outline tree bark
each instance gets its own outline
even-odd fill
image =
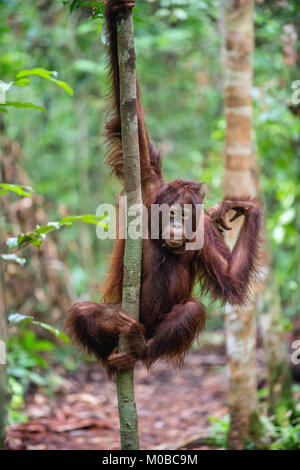
[[[142,206],[141,179],[136,101],[137,97],[135,58],[132,13],[129,12],[119,17],[117,26],[118,38],[118,48],[120,83],[120,100],[123,154],[124,166],[124,178],[128,209],[134,204],[137,209],[138,217],[127,214],[127,230],[132,221],[142,227]],[[133,369],[118,372],[117,381],[119,408],[121,444],[123,450],[134,450],[139,449],[138,422],[134,393],[134,373]],[[124,259],[124,274],[122,300],[122,306],[123,310],[137,320],[139,316],[142,249],[142,238],[132,239],[128,237],[126,241]],[[119,352],[128,351],[128,345],[125,338],[120,338],[119,347]]]
[[[256,154],[253,147],[252,105],[251,92],[253,76],[252,62],[254,46],[254,28],[253,24],[254,6],[254,0],[224,0],[222,12],[223,16],[225,77],[224,90],[225,94],[226,132],[225,171],[223,183],[224,194],[229,197],[234,196],[256,196],[256,187],[257,173]],[[255,316],[256,300],[250,305],[237,308],[230,305],[226,305],[225,324],[227,353],[229,362],[230,378],[228,398],[230,417],[230,427],[228,439],[229,449],[243,449],[247,441],[255,439],[259,432],[256,367],[256,320]],[[232,245],[243,220],[239,220],[231,233],[227,235],[227,241]]]

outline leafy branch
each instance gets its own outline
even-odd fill
[[[20,196],[28,197],[32,197],[30,193],[27,191],[34,192],[33,188],[29,186],[14,184],[0,183],[0,195],[5,195],[8,191],[13,192],[19,195]]]
[[[89,7],[92,13],[92,17],[95,18],[100,18],[104,17],[104,0],[103,2],[99,2],[99,0],[64,0],[62,1],[63,5],[69,6],[70,13],[71,13],[75,10],[81,7]]]
[[[27,78],[25,82],[25,77],[32,76],[38,76],[46,79],[65,90],[69,95],[73,96],[73,89],[65,82],[57,79],[57,71],[49,71],[43,68],[36,68],[28,70],[21,70],[17,75],[16,79],[15,84],[20,86],[21,81],[21,86],[25,86],[31,82]]]
[[[55,230],[59,230],[61,228],[65,226],[71,226],[75,222],[79,221],[84,223],[97,225],[99,224],[107,230],[107,222],[104,216],[96,216],[92,214],[85,214],[78,216],[67,216],[59,221],[54,222],[50,222],[47,224],[42,226],[38,226],[31,232],[24,234],[22,233],[15,237],[11,237],[6,240],[6,243],[10,251],[16,251],[22,248],[26,245],[30,244],[39,248],[45,239],[47,234]]]
[[[45,112],[45,108],[34,104],[29,102],[13,101],[6,101],[6,92],[9,91],[12,85],[23,86],[23,87],[29,85],[31,82],[28,76],[37,76],[45,79],[53,83],[59,87],[65,90],[69,95],[73,96],[73,90],[66,82],[57,79],[57,71],[50,71],[43,68],[35,68],[33,69],[29,69],[21,70],[17,75],[15,80],[11,82],[6,83],[0,80],[0,112],[7,112],[7,107],[24,108],[28,108],[35,109],[40,111]]]
[[[34,320],[34,317],[20,314],[19,313],[15,313],[10,315],[9,315],[8,319],[9,323],[9,326],[13,326],[18,325],[16,326],[26,325],[30,324],[37,325],[51,333],[58,338],[63,340],[64,342],[69,343],[69,339],[68,336],[63,333],[58,329],[46,323]]]

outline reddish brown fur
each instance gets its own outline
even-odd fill
[[[205,216],[204,232],[204,247],[199,251],[184,251],[179,254],[167,248],[162,237],[158,240],[143,240],[142,276],[140,314],[140,323],[133,323],[129,317],[120,315],[120,307],[122,296],[124,240],[116,239],[110,267],[104,287],[103,299],[105,303],[80,302],[74,305],[68,314],[67,327],[73,339],[102,361],[110,375],[115,368],[125,368],[133,365],[133,358],[143,360],[148,366],[160,358],[167,358],[178,364],[182,362],[191,345],[205,325],[205,310],[202,303],[192,298],[193,287],[196,281],[200,281],[203,291],[209,290],[215,297],[238,305],[247,301],[249,281],[256,271],[256,264],[259,253],[259,236],[262,214],[259,204],[255,199],[229,199],[223,201],[218,205],[208,211],[209,216]],[[161,157],[149,140],[144,121],[142,106],[138,98],[138,116],[141,169],[144,199],[149,205],[152,201],[157,204],[191,203],[195,206],[202,203],[204,196],[201,192],[201,183],[184,180],[177,180],[171,183],[164,183],[161,168]],[[109,145],[108,163],[116,176],[122,177],[123,171],[119,101],[119,86],[116,38],[116,14],[123,11],[134,0],[109,0],[106,4],[106,17],[110,41],[109,52],[112,87],[111,103],[114,114],[106,128]],[[235,209],[238,215],[244,215],[244,221],[236,245],[231,252],[225,243],[219,227],[224,224],[223,215],[230,209]],[[126,334],[133,352],[128,357],[115,355],[114,350],[117,345],[119,334]]]
[[[117,43],[116,20],[117,14],[121,14],[126,8],[126,1],[118,0],[110,0],[106,2],[105,13],[108,37],[109,73],[112,85],[109,100],[112,116],[106,127],[106,135],[108,143],[108,147],[107,164],[112,168],[112,172],[119,178],[123,178],[123,161],[121,135],[120,100],[119,83],[119,72]],[[144,195],[146,187],[152,179],[156,180],[162,179],[161,168],[161,158],[160,154],[149,139],[146,127],[144,121],[144,113],[140,98],[140,89],[137,83],[137,110],[138,122],[139,144],[141,163],[141,175],[143,183]]]

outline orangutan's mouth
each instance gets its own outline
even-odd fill
[[[165,242],[168,247],[173,249],[178,248],[184,245],[184,240],[182,239],[171,239],[169,240],[165,240]]]

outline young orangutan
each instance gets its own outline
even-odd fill
[[[159,358],[171,359],[175,363],[180,364],[205,324],[205,309],[202,303],[192,297],[193,285],[199,280],[204,291],[208,290],[216,297],[234,304],[243,304],[247,299],[249,282],[254,273],[259,253],[259,237],[262,215],[261,208],[255,199],[227,199],[208,210],[208,215],[204,216],[204,242],[202,248],[197,250],[185,250],[187,241],[184,230],[179,231],[171,224],[170,236],[165,240],[160,229],[158,240],[147,239],[143,241],[141,296],[139,323],[121,310],[122,295],[124,239],[116,239],[109,270],[104,288],[103,303],[91,302],[76,302],[68,313],[66,325],[72,339],[98,358],[111,376],[115,370],[133,367],[137,360],[142,360],[149,366]],[[137,104],[142,185],[144,199],[147,205],[156,204],[178,205],[191,204],[193,208],[202,203],[204,196],[201,183],[180,179],[170,183],[164,181],[161,168],[161,156],[147,136],[139,90]],[[105,128],[109,144],[108,163],[117,177],[122,178],[123,170],[119,94],[119,79],[116,22],[117,17],[134,5],[134,0],[107,0],[105,9],[109,46],[110,71],[112,84],[111,103],[114,115]],[[236,211],[231,221],[243,215],[244,219],[236,244],[231,251],[223,240],[222,229],[229,230],[224,216],[231,210]],[[128,353],[117,353],[119,335],[126,335],[132,350]]]

